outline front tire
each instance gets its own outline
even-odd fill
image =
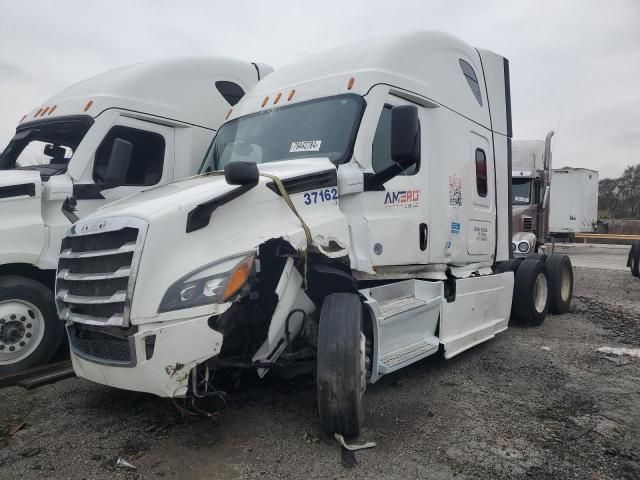
[[[346,437],[358,437],[362,425],[364,413],[362,399],[366,386],[365,343],[362,331],[362,305],[358,295],[351,293],[336,293],[325,297],[321,311],[318,336],[317,363],[317,383],[318,405],[321,428],[328,435],[339,433]]]
[[[16,373],[48,362],[58,350],[64,337],[64,327],[63,322],[59,320],[56,312],[53,292],[43,284],[29,278],[17,276],[1,276],[0,281],[0,376]]]
[[[549,291],[547,269],[543,261],[532,259],[525,259],[519,266],[515,274],[514,282],[513,311],[517,323],[526,326],[538,326],[543,323],[547,313],[549,304]]]
[[[556,314],[561,314],[569,312],[573,289],[573,271],[570,259],[567,255],[550,255],[546,261],[546,266],[548,271],[549,291],[550,302],[549,303],[549,312]]]

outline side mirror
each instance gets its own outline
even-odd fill
[[[43,151],[45,155],[51,157],[55,157],[61,154],[63,154],[64,156],[65,150],[63,147],[57,146],[53,144],[48,144],[44,147],[44,151]]]
[[[393,107],[391,111],[391,155],[393,160],[398,164],[405,169],[417,163],[420,157],[420,130],[417,107],[412,105],[402,105]]]
[[[131,159],[133,147],[131,142],[115,137],[106,168],[105,178],[104,179],[105,183],[112,184],[116,186],[123,185],[125,182]]]
[[[257,165],[254,163],[237,161],[226,164],[224,168],[225,181],[230,185],[239,185],[243,186],[250,185],[256,185],[259,181],[259,171]]]
[[[418,164],[420,157],[420,128],[417,107],[412,105],[403,105],[393,107],[391,111],[391,156],[394,163],[385,169],[369,177],[365,177],[365,190],[371,189],[376,190],[384,189],[383,184],[413,165]]]

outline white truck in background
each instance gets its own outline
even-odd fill
[[[543,322],[548,306],[546,266],[540,259],[510,260],[511,121],[508,60],[492,52],[474,48],[447,34],[423,32],[365,41],[316,55],[275,71],[244,97],[218,132],[197,177],[154,189],[105,207],[72,227],[62,242],[55,295],[60,316],[66,323],[74,369],[79,376],[102,384],[169,397],[201,397],[218,393],[213,389],[218,373],[226,369],[253,369],[262,377],[272,368],[294,367],[307,360],[316,365],[320,422],[324,432],[358,436],[363,419],[362,397],[368,383],[442,350],[448,359],[507,330],[513,303],[517,319],[529,325]]]
[[[584,168],[565,167],[553,170],[551,186],[553,192],[549,222],[550,234],[555,238],[565,238],[573,242],[576,233],[593,233],[597,230],[598,210],[599,176],[597,171]]]
[[[24,116],[17,127],[15,135],[0,155],[0,375],[17,372],[46,362],[54,355],[64,337],[64,329],[57,317],[53,293],[58,256],[63,235],[72,223],[108,203],[156,185],[169,183],[195,174],[218,126],[223,122],[228,111],[259,79],[272,71],[271,67],[222,57],[165,60],[138,64],[103,73],[72,86],[54,96]]]
[[[548,272],[550,304],[548,309],[553,313],[565,313],[569,311],[573,292],[573,271],[570,259],[567,255],[554,255],[554,244],[549,235],[549,218],[556,192],[552,187],[552,154],[551,141],[555,132],[549,131],[544,140],[517,140],[512,143],[512,226],[513,230],[512,249],[514,258],[539,258],[545,262]]]

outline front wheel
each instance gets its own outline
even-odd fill
[[[519,266],[515,274],[514,281],[513,311],[516,321],[521,324],[527,326],[538,326],[542,324],[546,316],[549,304],[549,289],[546,264],[543,261],[534,259],[525,259]]]
[[[58,319],[55,308],[53,292],[43,284],[29,278],[17,276],[1,276],[0,281],[0,376],[16,373],[48,362],[59,348],[64,336],[64,329],[63,322]]]
[[[324,300],[321,311],[318,335],[317,364],[317,382],[318,404],[321,428],[327,434],[339,433],[346,437],[358,437],[362,425],[364,413],[362,399],[366,386],[366,367],[365,338],[362,332],[362,305],[358,295],[350,293],[335,293],[327,296]]]

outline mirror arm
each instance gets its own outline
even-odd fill
[[[402,172],[403,172],[403,168],[397,163],[394,163],[388,167],[380,172],[373,174],[365,174],[364,183],[365,190],[384,190],[383,185],[390,180]]]

